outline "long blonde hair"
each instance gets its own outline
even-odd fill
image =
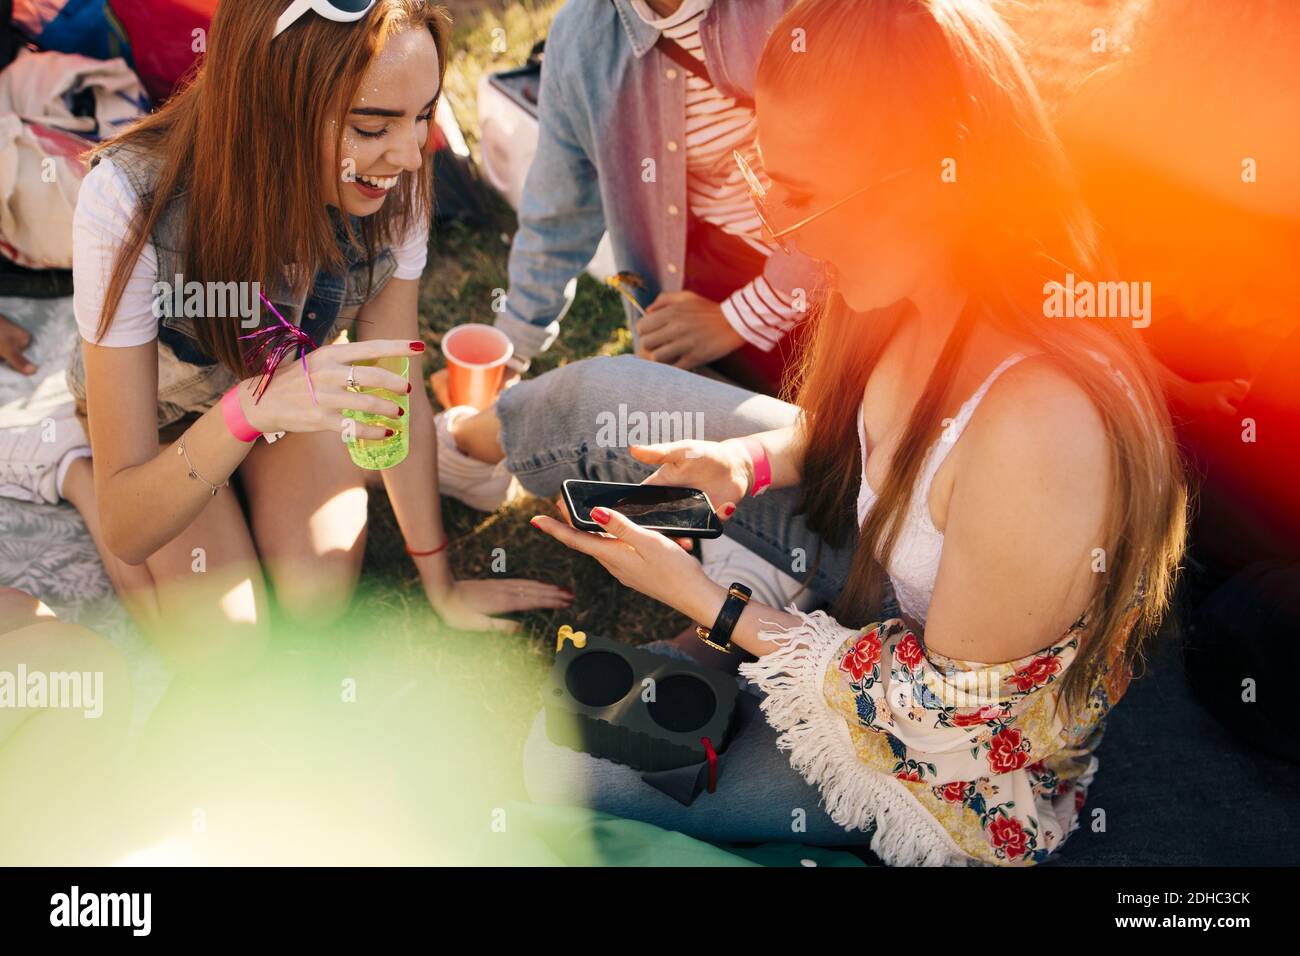
[[[1087,625],[1075,663],[1063,678],[1058,699],[1078,713],[1102,666],[1119,658],[1130,668],[1168,609],[1183,547],[1187,493],[1169,419],[1149,358],[1127,320],[1044,319],[1046,283],[1099,275],[1096,239],[1068,167],[1007,27],[986,3],[973,0],[803,0],[773,29],[759,67],[758,88],[771,99],[804,102],[816,90],[813,109],[828,110],[844,124],[867,123],[893,163],[928,162],[951,158],[959,171],[951,237],[958,275],[969,302],[929,375],[876,501],[859,531],[851,513],[861,474],[856,415],[867,378],[900,323],[897,315],[864,322],[833,294],[815,323],[795,381],[807,447],[801,507],[809,527],[837,546],[858,535],[849,579],[834,608],[839,620],[861,624],[880,610],[886,571],[928,449],[936,438],[971,328],[982,321],[1036,347],[1087,394],[1100,413],[1112,446],[1113,479],[1103,541],[1107,568],[1085,614]],[[806,53],[791,47],[794,30],[804,30]]]

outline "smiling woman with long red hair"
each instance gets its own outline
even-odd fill
[[[401,407],[357,387],[410,392],[410,453],[381,475],[432,607],[454,626],[513,628],[490,614],[568,603],[561,589],[529,581],[457,581],[451,576],[438,504],[434,420],[422,383],[417,303],[432,207],[432,160],[425,147],[447,60],[449,21],[440,7],[413,0],[288,5],[284,0],[240,0],[217,9],[205,59],[192,80],[161,109],[94,150],[75,222],[76,314],[84,341],[68,375],[95,453],[69,466],[61,491],[84,515],[116,585],[140,622],[178,661],[247,661],[267,637],[268,575],[279,605],[289,617],[316,623],[334,619],[344,610],[361,569],[367,512],[365,475],[351,463],[343,438],[381,439],[393,430],[343,417],[344,408],[397,419]],[[191,311],[188,289],[236,285],[266,289],[261,326],[292,335],[277,367],[254,355],[248,316]],[[387,356],[409,357],[409,378],[360,363]],[[184,282],[186,309],[158,288]],[[335,341],[354,320],[357,342]],[[237,478],[244,508],[228,484]]]

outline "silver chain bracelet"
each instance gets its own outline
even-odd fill
[[[188,474],[191,479],[202,481],[210,487],[212,497],[216,495],[221,487],[229,487],[229,479],[218,485],[209,481],[197,472],[189,458],[187,450],[185,446],[186,436],[183,435],[178,444],[178,454],[183,456],[188,468]]]

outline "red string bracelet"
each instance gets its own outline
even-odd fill
[[[441,545],[434,549],[427,551],[412,551],[408,544],[406,547],[406,552],[409,556],[416,557],[422,557],[435,555],[446,549],[449,543],[449,537]]]

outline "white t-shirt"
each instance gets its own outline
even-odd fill
[[[107,157],[88,173],[80,188],[73,226],[74,313],[82,338],[94,342],[112,271],[121,247],[126,244],[138,199],[123,170]],[[148,241],[137,260],[112,323],[99,345],[110,347],[128,347],[144,344],[158,337],[158,320],[153,311],[158,262],[154,244]],[[419,279],[427,263],[428,222],[414,229],[392,251],[398,263],[394,278]]]

